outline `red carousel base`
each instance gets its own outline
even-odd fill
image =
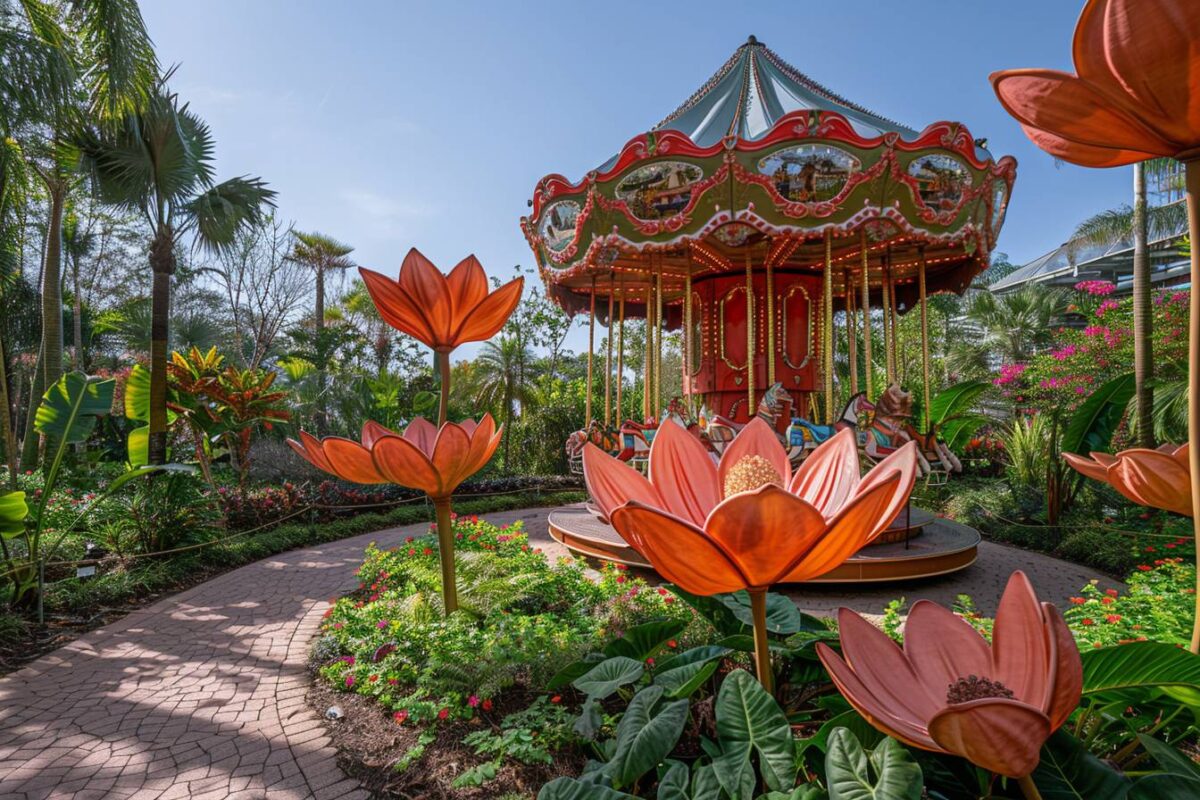
[[[925,510],[911,509],[903,513],[880,538],[833,571],[811,582],[818,583],[863,583],[905,580],[938,576],[962,570],[975,562],[981,536],[976,530],[956,522],[936,517]],[[612,527],[601,521],[582,504],[558,508],[550,513],[548,521],[550,536],[579,556],[622,564],[635,569],[653,570],[644,558],[625,543]]]

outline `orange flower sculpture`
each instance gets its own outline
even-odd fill
[[[960,756],[992,772],[1025,781],[1038,765],[1041,746],[1067,719],[1080,702],[1083,670],[1075,640],[1058,610],[1050,603],[1040,603],[1027,577],[1018,570],[1010,578],[995,619],[991,646],[965,619],[930,601],[917,601],[906,620],[903,649],[896,645],[886,634],[848,608],[839,610],[839,628],[843,657],[821,642],[817,646],[818,655],[846,700],[877,729],[913,747]]]
[[[1006,70],[990,75],[994,90],[1005,109],[1018,120],[1031,140],[1046,152],[1072,163],[1089,167],[1112,167],[1159,157],[1171,157],[1184,163],[1191,248],[1191,286],[1200,286],[1200,180],[1200,3],[1195,0],[1088,0],[1077,23],[1073,44],[1075,74],[1043,69]],[[1189,318],[1190,369],[1189,374],[1189,443],[1191,503],[1200,503],[1200,370],[1195,366],[1200,359],[1200,303],[1191,303]],[[1200,596],[1198,592],[1191,651],[1200,654]],[[1193,513],[1195,540],[1200,546],[1200,514]]]
[[[915,443],[909,442],[861,478],[854,432],[844,429],[814,451],[795,474],[772,428],[758,417],[749,423],[726,449],[716,465],[699,440],[677,424],[662,425],[654,440],[649,455],[649,479],[591,444],[585,447],[583,458],[585,480],[591,496],[619,534],[654,566],[659,574],[692,594],[706,595],[748,590],[755,617],[756,654],[760,681],[770,686],[765,627],[765,593],[773,583],[810,580],[835,568],[885,530],[905,505],[914,484],[917,467]]]
[[[1200,157],[1200,5],[1193,0],[1090,0],[1082,11],[1074,34],[1073,55],[1076,74],[1046,69],[1014,69],[994,73],[989,77],[1002,106],[1021,123],[1030,139],[1043,150],[1059,158],[1082,166],[1105,167],[1129,164],[1157,157],[1172,157],[1186,162]]]
[[[439,551],[443,576],[443,596],[447,614],[458,607],[454,571],[454,544],[450,516],[450,498],[459,485],[486,465],[498,447],[502,432],[487,413],[478,423],[469,419],[459,423],[447,423],[437,428],[424,418],[416,417],[401,435],[371,420],[364,424],[360,443],[343,437],[332,436],[319,439],[301,431],[299,441],[289,439],[288,444],[302,457],[317,468],[350,482],[366,484],[392,483],[426,492],[434,504],[438,525]]]
[[[1163,445],[1154,450],[1139,448],[1124,450],[1114,455],[1093,451],[1088,458],[1068,453],[1062,455],[1069,465],[1087,477],[1109,484],[1121,494],[1137,504],[1170,511],[1187,516],[1193,516],[1189,461],[1189,446]]]

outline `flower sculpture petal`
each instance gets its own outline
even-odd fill
[[[317,468],[350,482],[371,484],[393,483],[425,492],[435,499],[449,497],[459,485],[486,465],[498,447],[502,433],[490,415],[485,414],[481,421],[467,420],[461,423],[447,423],[439,429],[422,417],[415,418],[401,435],[369,420],[364,426],[361,443],[340,437],[329,437],[319,440],[304,432],[300,432],[300,441],[287,440],[294,450]]]
[[[1076,74],[1040,69],[1022,69],[997,72],[989,76],[1000,102],[1021,124],[1035,144],[1055,156],[1082,166],[1105,167],[1128,164],[1156,157],[1198,157],[1200,145],[1200,58],[1196,57],[1195,43],[1200,40],[1200,5],[1191,0],[1090,0],[1082,12],[1075,31],[1073,56]]]
[[[1024,778],[1037,767],[1042,745],[1078,705],[1082,689],[1082,665],[1075,641],[1060,613],[1052,604],[1040,603],[1027,577],[1019,570],[1011,575],[996,617],[991,646],[967,621],[931,601],[919,601],[912,608],[905,627],[905,642],[902,650],[885,633],[845,607],[838,612],[842,655],[820,642],[817,653],[844,697],[877,729],[917,748],[960,756],[987,770],[1015,778]]]
[[[361,275],[375,305],[384,320],[394,328],[413,337],[437,351],[447,352],[464,343],[489,339],[501,329],[519,303],[523,288],[523,278],[517,278],[489,293],[487,277],[478,260],[472,255],[464,259],[446,276],[414,247],[405,257],[398,278],[393,280],[375,271],[360,268]]]
[[[1167,445],[1155,450],[1136,448],[1119,452],[1114,455],[1094,452],[1087,458],[1068,453],[1062,454],[1068,464],[1086,476],[1109,484],[1125,497],[1137,504],[1165,510],[1188,516],[1193,515],[1188,445],[1176,446]]]
[[[860,480],[854,432],[842,431],[818,448],[795,476],[775,434],[766,423],[756,417],[737,435],[716,465],[699,442],[679,425],[663,425],[650,448],[648,478],[590,444],[583,452],[585,482],[600,511],[622,537],[664,577],[691,593],[705,595],[744,589],[761,591],[782,580],[808,580],[835,568],[882,532],[898,515],[912,489],[916,475],[915,443],[908,443]]]

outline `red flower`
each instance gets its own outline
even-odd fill
[[[1139,564],[1136,568],[1140,571],[1147,572],[1152,570],[1151,566],[1144,564]]]
[[[439,720],[444,720],[448,718],[449,714],[449,707],[444,707],[438,711],[437,716]]]
[[[494,705],[492,699],[488,698],[483,700],[481,705],[484,711],[491,711]]]
[[[556,704],[561,703],[562,699],[560,695],[555,695],[551,697],[551,703]]]
[[[1081,620],[1081,624],[1085,626],[1090,626],[1095,624],[1093,619],[1089,618],[1085,618]]]
[[[1070,602],[1075,605],[1081,605],[1085,603],[1085,598],[1081,597],[1071,597]]]
[[[427,556],[432,555],[433,552],[431,548],[427,547],[422,550],[422,555]]]
[[[409,715],[408,710],[399,710],[394,713],[393,717],[397,723],[402,724],[406,721]]]
[[[1119,593],[1118,590],[1110,588],[1110,589],[1105,590],[1105,594],[1110,597],[1114,598],[1118,597]]]
[[[1111,624],[1114,624],[1118,622],[1122,619],[1122,616],[1118,614],[1111,614],[1106,617],[1106,621]]]

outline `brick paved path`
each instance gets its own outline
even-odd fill
[[[91,633],[0,680],[0,799],[105,798],[365,798],[367,794],[341,772],[320,718],[305,705],[307,649],[329,598],[355,586],[352,573],[369,541],[389,545],[424,525],[366,535],[264,559],[161,601]],[[788,591],[800,606],[818,612],[844,603],[868,611],[879,611],[887,599],[901,594],[949,602],[957,592],[976,592],[981,612],[991,613],[1003,581],[1014,567],[1026,568],[1043,598],[1061,603],[1092,575],[1080,567],[1026,552],[984,543],[978,564],[954,577],[903,587],[873,587],[864,592],[831,587]],[[562,552],[546,535],[545,510],[527,510],[487,516],[499,524],[523,518],[532,538],[553,555]]]

